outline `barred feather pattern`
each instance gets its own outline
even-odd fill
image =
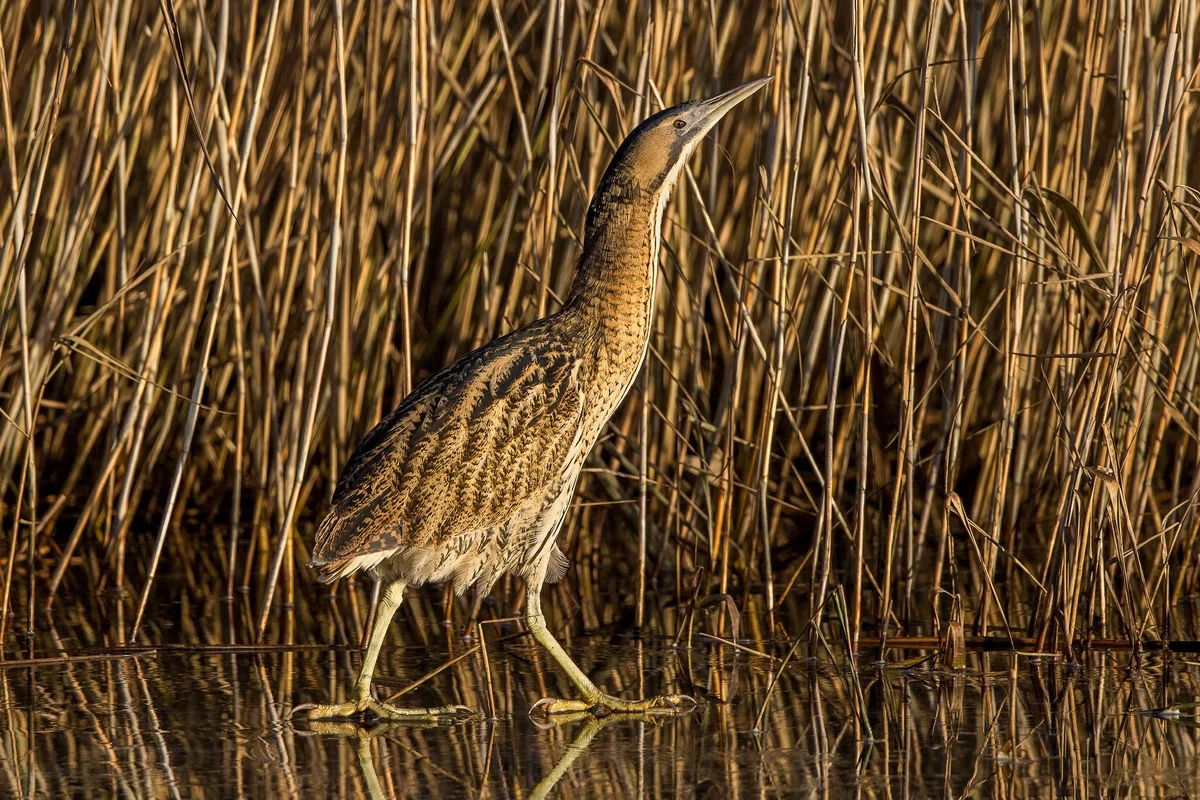
[[[344,468],[333,497],[333,508],[318,530],[312,560],[326,582],[391,558],[398,562],[385,572],[400,572],[413,583],[453,581],[460,590],[486,576],[478,563],[489,551],[514,552],[509,541],[531,526],[562,488],[561,476],[573,443],[579,438],[584,400],[580,378],[581,359],[552,334],[553,327],[548,318],[495,341],[461,358],[419,386],[363,439]],[[506,560],[492,579],[513,566]]]

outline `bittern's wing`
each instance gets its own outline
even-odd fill
[[[583,404],[578,376],[579,359],[555,337],[546,337],[544,327],[535,323],[466,355],[420,385],[359,443],[340,476],[333,498],[333,508],[317,532],[312,561],[326,581],[343,572],[351,558],[399,548],[434,545],[461,533],[491,528],[506,522],[520,506],[554,479],[561,470],[579,430]]]

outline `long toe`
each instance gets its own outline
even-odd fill
[[[606,695],[602,696],[593,701],[544,698],[536,702],[529,712],[532,716],[568,714],[589,712],[596,716],[604,716],[610,714],[643,714],[660,715],[683,714],[691,711],[698,704],[692,697],[684,695],[657,696],[640,700],[627,700]]]
[[[367,711],[379,721],[417,723],[450,724],[467,720],[475,715],[475,711],[467,706],[459,705],[450,705],[432,708],[410,708],[393,706],[389,704],[372,701],[367,706]]]
[[[315,705],[305,709],[297,707],[296,711],[307,710],[307,717],[310,721],[315,720],[344,720],[348,721],[362,718],[364,706],[354,702],[340,704],[326,705]]]
[[[603,706],[576,699],[542,698],[535,703],[529,712],[531,716],[548,716],[586,712],[594,712],[598,709],[603,710]]]
[[[611,710],[620,713],[644,713],[656,715],[685,714],[696,708],[697,703],[692,697],[684,695],[666,695],[631,701],[624,701],[614,698],[617,702],[612,704]]]

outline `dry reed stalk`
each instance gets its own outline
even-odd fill
[[[932,634],[936,593],[958,595],[978,633],[1001,630],[1071,656],[1092,640],[1152,641],[1182,635],[1172,610],[1197,587],[1200,336],[1195,268],[1200,255],[1200,167],[1193,156],[1200,10],[1188,3],[1033,6],[956,3],[889,7],[714,4],[696,18],[661,0],[637,7],[541,0],[519,10],[490,0],[353,7],[313,0],[287,6],[104,2],[85,15],[65,0],[44,6],[17,0],[0,10],[0,501],[3,505],[3,645],[40,605],[85,615],[108,642],[162,635],[164,599],[183,600],[194,615],[220,594],[239,624],[271,641],[297,620],[325,619],[301,565],[310,528],[350,447],[415,382],[469,349],[555,308],[567,288],[585,206],[616,141],[659,104],[707,94],[744,77],[775,73],[773,91],[698,157],[667,214],[660,303],[643,380],[591,459],[565,542],[580,575],[566,590],[590,626],[626,603],[637,623],[668,624],[660,600],[684,605],[702,569],[700,596],[728,595],[792,635],[811,617],[829,637],[828,592],[844,584],[850,644]]]

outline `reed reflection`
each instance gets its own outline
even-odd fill
[[[719,643],[672,649],[666,641],[615,642],[578,638],[573,652],[600,680],[621,691],[689,677],[703,702],[694,712],[667,721],[585,716],[542,729],[526,713],[554,675],[520,639],[488,647],[494,715],[451,726],[320,729],[289,721],[289,706],[321,696],[331,661],[353,669],[337,652],[151,651],[118,657],[109,653],[0,667],[0,794],[22,797],[270,797],[586,796],[936,796],[993,795],[1014,798],[1097,796],[1184,797],[1200,793],[1200,727],[1196,723],[1200,668],[1188,658],[1096,657],[1077,668],[1005,653],[968,654],[964,671],[934,669],[927,663],[882,667],[831,661],[784,661],[783,654],[745,652]],[[489,681],[480,659],[469,656],[412,691],[414,702],[435,702],[453,693],[484,699]],[[450,659],[435,647],[391,650],[383,667],[402,686]]]

